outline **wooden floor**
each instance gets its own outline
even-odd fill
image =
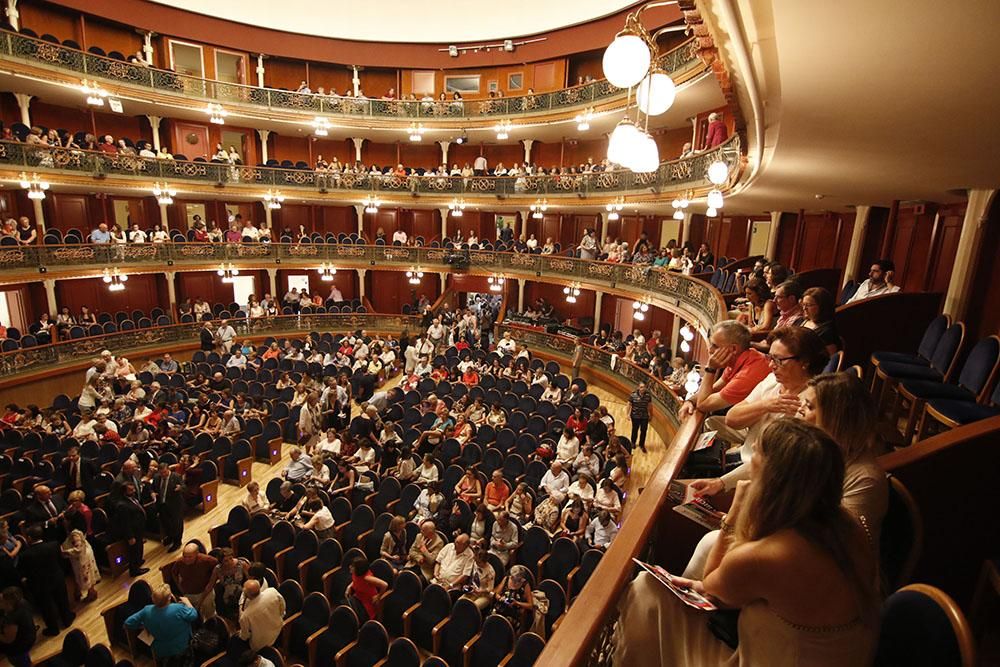
[[[98,599],[86,605],[74,604],[77,617],[73,627],[81,629],[86,633],[92,645],[102,643],[110,645],[100,611],[119,603],[126,598],[128,588],[132,580],[126,573],[115,579],[105,578],[97,585]],[[210,545],[208,532],[211,527],[225,522],[230,508],[239,503],[245,493],[244,489],[224,484],[220,486],[218,507],[204,515],[190,514],[185,523],[184,540],[199,539],[206,545]],[[645,484],[665,450],[663,439],[650,427],[647,438],[648,455],[636,450],[632,464],[632,473],[626,491],[632,498]],[[151,572],[139,577],[154,586],[162,583],[159,567],[179,557],[179,552],[167,553],[162,545],[154,540],[147,540],[145,547],[146,566]],[[600,388],[591,386],[591,391],[597,395],[615,419],[619,431],[627,435],[630,428],[626,401]],[[39,641],[31,652],[32,660],[37,661],[61,649],[64,633],[50,639],[39,633]],[[255,462],[253,466],[253,477],[264,488],[268,480],[278,475],[287,461],[283,461],[273,466]],[[111,647],[116,659],[131,658],[125,649]],[[41,618],[36,621],[42,627]],[[287,460],[287,445],[284,451]]]

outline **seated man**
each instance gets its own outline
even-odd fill
[[[871,265],[868,278],[861,283],[854,294],[846,303],[852,303],[882,294],[897,293],[901,288],[893,283],[894,271],[894,263],[888,259],[880,259]]]
[[[602,549],[606,549],[617,535],[618,527],[611,517],[610,512],[603,510],[588,524],[585,534],[586,541],[590,547]]]
[[[562,469],[562,465],[559,461],[555,461],[551,464],[550,468],[541,479],[540,486],[557,505],[561,505],[568,493],[570,485],[570,480],[568,474]]]
[[[709,339],[709,362],[703,369],[704,373],[698,392],[684,402],[679,411],[680,420],[690,416],[696,409],[708,414],[727,409],[745,399],[756,385],[771,373],[766,356],[750,348],[750,333],[746,326],[733,320],[728,320],[715,324]]]
[[[291,482],[305,482],[311,477],[314,468],[310,457],[302,452],[298,446],[290,448],[289,453],[291,459],[282,472],[282,477]]]
[[[427,581],[434,579],[437,563],[437,557],[444,547],[444,541],[436,530],[436,526],[433,521],[427,520],[420,525],[420,530],[409,551],[407,561],[407,567],[422,576]]]
[[[434,567],[434,578],[432,582],[437,584],[448,590],[461,588],[467,579],[474,563],[473,553],[469,546],[470,536],[461,532],[453,542],[444,546],[437,555]]]
[[[179,368],[178,363],[173,359],[169,353],[166,353],[158,364],[161,371],[169,376],[178,372]]]

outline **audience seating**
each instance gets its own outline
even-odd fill
[[[976,663],[972,634],[964,614],[952,598],[937,588],[923,584],[913,584],[893,593],[883,605],[880,633],[874,664],[878,667],[905,665],[909,667],[973,667]]]
[[[383,625],[375,620],[369,620],[362,625],[358,633],[357,639],[339,651],[335,657],[336,667],[367,667],[375,664],[387,656],[389,645],[389,637]]]
[[[532,632],[526,632],[518,637],[513,650],[504,660],[500,662],[498,667],[532,667],[544,648],[544,639]]]
[[[876,398],[877,406],[881,407],[887,389],[894,392],[899,382],[907,379],[928,380],[940,382],[948,380],[955,367],[965,334],[965,325],[959,322],[949,326],[936,345],[928,367],[919,363],[892,362],[886,361],[880,362],[876,370],[876,378],[882,381],[881,391]]]
[[[513,650],[515,632],[508,619],[499,615],[490,615],[485,620],[479,633],[466,643],[463,649],[464,667],[496,667]]]
[[[888,509],[882,523],[879,542],[880,571],[886,591],[895,591],[910,580],[921,552],[923,541],[923,524],[919,508],[909,491],[897,477],[890,476]]]
[[[947,427],[952,428],[1000,415],[1000,382],[996,382],[987,404],[970,403],[966,401],[950,399],[932,399],[927,402],[918,428],[917,439],[921,440],[932,421]]]
[[[404,637],[396,638],[390,645],[386,657],[381,661],[376,663],[376,667],[420,667],[420,653],[416,646],[408,639]]]

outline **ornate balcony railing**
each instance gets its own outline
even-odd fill
[[[406,271],[417,265],[424,270],[446,273],[454,270],[453,264],[447,262],[449,251],[445,249],[336,243],[263,244],[257,243],[148,243],[119,245],[101,244],[0,247],[0,282],[6,273],[16,269],[44,272],[49,278],[58,278],[61,268],[74,277],[91,272],[96,276],[106,267],[115,266],[126,271],[160,271],[169,266],[174,270],[214,269],[220,262],[232,263],[239,268],[278,266],[284,268],[317,268],[322,264],[347,267]],[[580,282],[583,288],[620,293],[636,299],[647,299],[654,305],[682,314],[705,330],[725,315],[725,304],[719,292],[706,282],[678,273],[645,266],[584,260],[560,255],[540,255],[471,249],[468,254],[470,274],[500,273],[512,277]],[[15,273],[9,280],[24,280]]]
[[[624,91],[603,80],[550,92],[483,100],[412,101],[346,97],[299,93],[285,90],[236,84],[189,76],[78,50],[5,30],[0,41],[0,56],[73,73],[81,79],[99,79],[119,84],[228,105],[247,105],[319,115],[390,119],[470,119],[543,114],[596,105],[624,96]],[[660,57],[659,62],[664,71],[679,81],[705,68],[692,38]]]
[[[54,174],[76,173],[99,177],[111,176],[176,183],[200,183],[212,185],[299,188],[322,192],[352,192],[362,196],[375,193],[390,195],[455,197],[555,197],[580,198],[652,193],[666,197],[683,190],[712,187],[707,175],[708,168],[714,161],[723,161],[729,166],[731,183],[737,178],[741,167],[741,147],[739,135],[713,149],[684,158],[662,163],[655,172],[640,174],[621,169],[590,173],[509,177],[480,176],[464,177],[432,176],[415,174],[399,176],[368,173],[346,174],[311,170],[231,165],[217,162],[168,160],[0,141],[0,167]]]

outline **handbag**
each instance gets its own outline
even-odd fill
[[[733,650],[737,649],[739,644],[738,629],[738,624],[740,609],[719,609],[709,613],[708,621],[708,626],[713,635]]]

